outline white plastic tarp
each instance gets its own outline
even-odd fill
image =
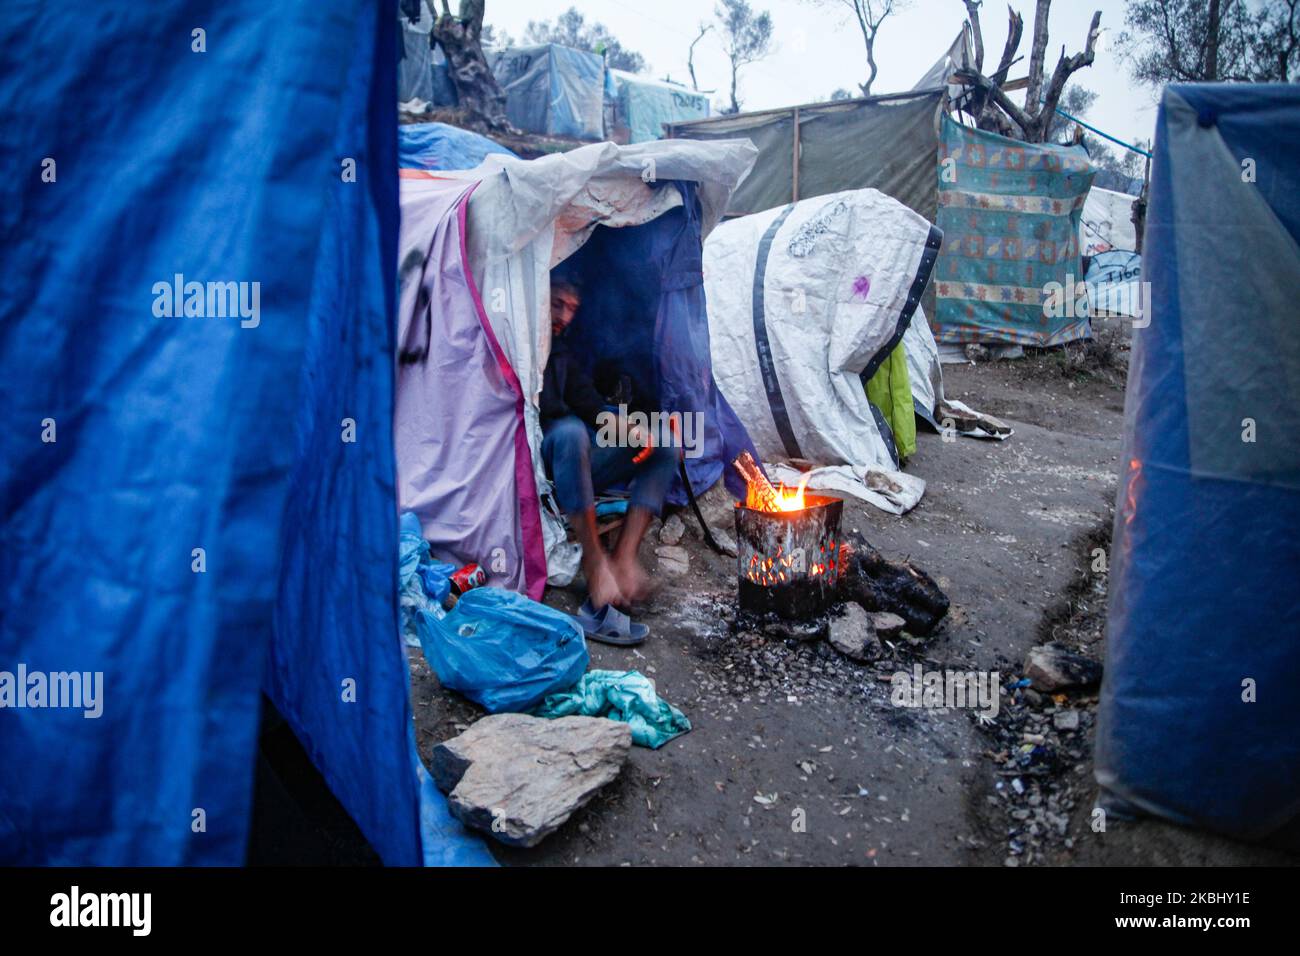
[[[724,223],[705,243],[704,267],[714,376],[721,391],[740,417],[764,460],[805,459],[819,466],[848,466],[858,484],[865,484],[866,471],[896,469],[893,452],[866,397],[863,376],[869,377],[904,337],[933,266],[940,238],[928,221],[877,190],[865,189],[830,194]],[[894,483],[916,493],[903,498],[914,505],[924,484],[905,476]]]
[[[1088,193],[1081,216],[1079,234],[1081,255],[1086,257],[1113,250],[1135,251],[1137,247],[1135,228],[1131,219],[1132,205],[1137,197],[1094,186]]]

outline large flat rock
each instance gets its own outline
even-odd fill
[[[437,786],[448,794],[451,813],[467,826],[484,831],[502,843],[513,846],[532,847],[562,825],[602,787],[618,776],[632,745],[629,725],[602,718],[571,716],[551,720],[520,714],[499,714],[482,718],[464,732],[434,747],[430,770]]]

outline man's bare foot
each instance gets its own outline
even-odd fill
[[[593,609],[597,611],[608,605],[623,605],[627,603],[627,598],[620,585],[619,579],[607,559],[602,559],[596,563],[587,576],[588,592]]]
[[[646,598],[651,592],[650,579],[635,557],[614,560],[612,569],[623,595],[630,601],[640,601]]]

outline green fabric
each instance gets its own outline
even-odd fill
[[[887,359],[867,383],[866,392],[869,401],[879,409],[892,430],[899,458],[909,458],[916,452],[916,430],[914,409],[904,347],[901,341]]]
[[[655,749],[692,728],[691,724],[682,712],[657,696],[652,681],[637,671],[590,670],[569,690],[549,694],[531,713],[535,716],[551,719],[571,715],[601,717],[629,723],[634,744]]]

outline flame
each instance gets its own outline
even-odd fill
[[[765,500],[754,483],[748,483],[746,499],[746,508],[772,513],[800,511],[806,509],[805,489],[810,477],[810,473],[804,473],[796,489],[789,489],[782,483],[775,489],[776,497],[774,502]]]

